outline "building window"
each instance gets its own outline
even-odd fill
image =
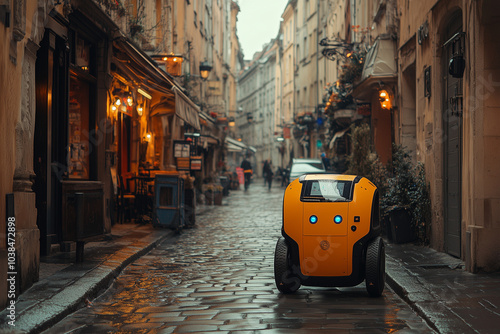
[[[96,72],[96,48],[89,40],[84,38],[75,31],[70,31],[71,61],[69,95],[68,126],[68,152],[67,156],[68,172],[69,179],[92,179],[95,175],[95,167],[93,163],[95,152],[89,139],[93,135],[90,131],[95,123],[95,92],[96,80],[95,76]]]
[[[308,53],[307,41],[307,37],[308,36],[304,37],[304,51],[303,58],[305,59],[307,57]]]
[[[89,129],[89,104],[90,100],[89,91],[89,83],[80,79],[75,75],[71,75],[70,82],[69,120],[69,143],[68,166],[69,178],[80,179],[89,179],[90,156],[89,137],[88,139]]]

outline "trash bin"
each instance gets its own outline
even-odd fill
[[[154,187],[155,192],[154,195],[155,200],[153,226],[156,227],[165,227],[180,231],[184,225],[185,218],[184,201],[184,180],[176,175],[163,175],[159,174],[155,176]]]
[[[228,196],[229,194],[229,185],[230,185],[228,177],[224,176],[220,176],[219,179],[220,182],[222,187],[223,187],[223,196]]]
[[[383,241],[380,237],[379,196],[377,187],[364,177],[349,175],[319,174],[306,174],[291,182],[285,191],[283,203],[283,217],[282,236],[276,244],[274,267],[275,279],[278,290],[284,293],[292,293],[298,290],[301,285],[310,286],[337,287],[355,286],[365,280],[368,293],[372,296],[381,296],[385,283],[385,250]]]

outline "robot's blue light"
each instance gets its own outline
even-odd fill
[[[337,224],[340,224],[342,221],[342,216],[338,215],[337,214],[334,218],[334,222]]]
[[[318,219],[317,216],[313,215],[311,216],[310,216],[309,220],[311,224],[313,224],[317,223]]]

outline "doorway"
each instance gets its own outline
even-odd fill
[[[36,85],[36,109],[35,120],[33,169],[36,175],[33,188],[36,195],[37,225],[40,231],[40,252],[42,256],[50,254],[52,245],[60,243],[61,231],[61,204],[62,192],[61,183],[67,172],[66,162],[67,150],[67,98],[68,86],[67,82],[68,58],[65,40],[51,30],[46,29],[44,37],[40,44],[40,48],[37,53],[35,81]]]
[[[448,65],[449,61],[457,51],[458,45],[456,42],[449,42],[444,47],[443,53],[444,57],[444,64],[443,68],[445,81],[443,101],[444,101],[443,127],[445,139],[443,143],[444,157],[444,227],[445,238],[444,243],[446,252],[457,257],[461,257],[461,205],[462,195],[461,191],[462,185],[462,124],[463,102],[463,79],[454,77],[448,72]],[[446,32],[446,37],[445,41],[448,41],[462,31],[462,16],[459,12],[451,21]],[[458,42],[463,45],[462,41]]]

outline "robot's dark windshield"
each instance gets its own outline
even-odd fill
[[[326,180],[312,180],[308,181],[304,184],[301,200],[306,201],[315,201],[338,202],[351,201],[351,195],[352,181]]]

